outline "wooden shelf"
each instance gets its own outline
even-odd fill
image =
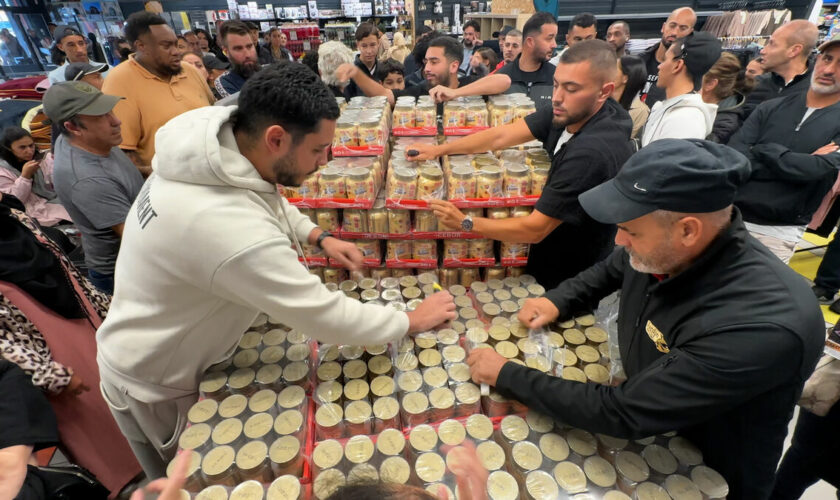
[[[483,38],[488,39],[493,32],[500,31],[505,25],[509,25],[521,31],[525,23],[534,14],[510,14],[488,13],[469,13],[464,15],[465,20],[473,19],[479,22],[481,26],[480,32]]]

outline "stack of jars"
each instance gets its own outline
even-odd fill
[[[333,143],[333,148],[344,147],[385,146],[390,128],[390,114],[386,99],[382,97],[359,97],[352,99],[337,121]]]
[[[445,193],[443,172],[439,164],[435,161],[413,162],[398,158],[392,158],[387,180],[387,198],[394,200],[418,200],[443,199]]]
[[[462,128],[487,127],[489,124],[488,112],[486,104],[481,97],[471,97],[467,98],[460,98],[447,102],[444,108],[443,125],[446,128]]]
[[[420,128],[437,127],[436,105],[429,96],[422,96],[416,100],[411,96],[401,96],[396,100],[393,115],[393,120],[394,128]]]

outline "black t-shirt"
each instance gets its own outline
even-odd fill
[[[656,58],[656,52],[659,45],[658,43],[645,52],[643,59],[646,59],[647,81],[640,95],[641,100],[650,108],[657,102],[664,100],[667,97],[664,89],[657,87],[658,77],[658,67],[660,63]]]
[[[551,108],[544,108],[524,118],[533,136],[543,142],[552,160],[547,183],[535,207],[542,214],[563,221],[560,225],[541,242],[531,246],[527,269],[547,289],[553,288],[566,279],[570,278],[606,257],[612,249],[615,226],[598,223],[584,211],[578,200],[580,194],[614,177],[633,151],[630,141],[632,122],[627,112],[614,99],[608,99],[599,111],[555,153],[554,150],[564,130],[552,125],[553,113]]]
[[[45,396],[32,383],[31,378],[16,365],[8,360],[0,359],[0,449],[18,445],[24,445],[33,446],[36,451],[59,443],[59,438],[56,418],[50,405]]]
[[[541,67],[537,71],[529,72],[522,71],[520,68],[521,53],[512,63],[506,64],[495,73],[500,74],[504,74],[509,76],[511,80],[511,87],[504,93],[508,94],[515,93],[524,93],[533,99],[538,109],[551,106],[551,102],[553,89],[553,80],[556,66],[547,61],[542,63]]]
[[[423,80],[423,82],[418,85],[409,86],[401,90],[392,90],[395,99],[402,96],[412,96],[416,98],[424,95],[428,95],[431,88],[428,80]],[[472,75],[468,76],[462,76],[458,78],[459,86],[460,87],[470,84],[479,79],[476,75]]]

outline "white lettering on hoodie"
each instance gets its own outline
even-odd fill
[[[135,399],[152,403],[195,393],[205,368],[227,357],[259,313],[265,313],[325,343],[366,345],[386,343],[404,336],[409,326],[407,314],[389,308],[357,302],[338,292],[330,292],[298,260],[288,227],[304,242],[315,225],[277,193],[277,186],[262,179],[252,164],[239,152],[229,120],[236,106],[199,108],[174,118],[157,132],[153,171],[126,222],[115,272],[115,292],[107,319],[97,332],[98,358],[102,378],[123,389]]]
[[[705,103],[699,94],[692,93],[682,95],[655,103],[650,112],[649,117],[643,131],[641,145],[645,146],[656,140],[665,138],[688,139],[704,139],[712,132],[718,105]]]

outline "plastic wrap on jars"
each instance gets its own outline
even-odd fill
[[[387,198],[397,200],[410,200],[417,199],[418,191],[418,172],[415,168],[396,167],[389,171],[387,193]]]
[[[403,234],[411,232],[411,213],[409,210],[399,209],[388,209],[388,220],[389,232],[392,234]]]

